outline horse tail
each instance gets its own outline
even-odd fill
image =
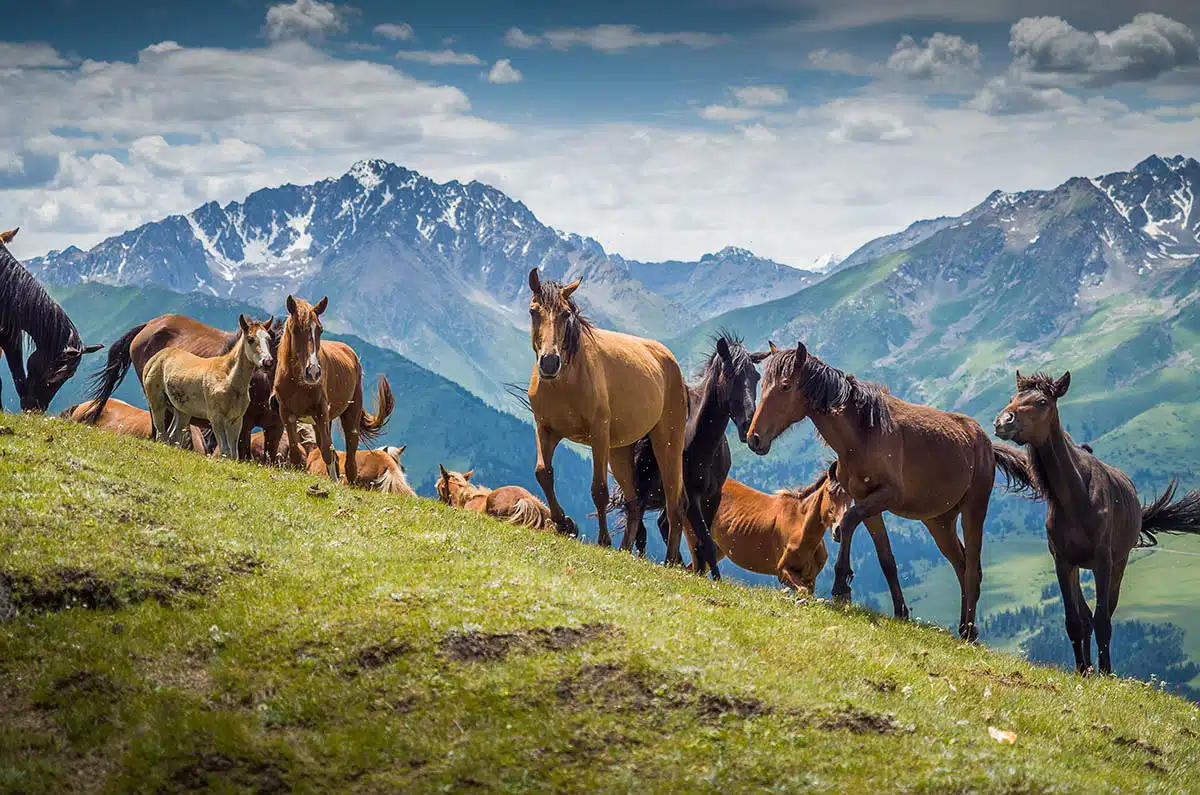
[[[1172,479],[1164,492],[1150,504],[1142,508],[1141,536],[1137,547],[1151,547],[1157,545],[1156,533],[1183,534],[1200,535],[1200,490],[1189,491],[1177,501],[1173,502],[1178,485],[1177,479]]]
[[[1006,489],[1011,492],[1028,492],[1031,496],[1036,498],[1041,497],[1041,490],[1034,476],[1030,462],[1025,452],[1011,446],[992,443],[995,463],[996,468],[1004,475],[1006,482]]]
[[[125,378],[132,364],[131,353],[131,346],[134,339],[148,325],[144,323],[129,330],[109,347],[106,364],[89,378],[89,389],[87,397],[91,405],[82,419],[85,423],[94,425],[100,417],[109,399],[117,387]]]
[[[60,412],[57,416],[62,419],[72,420],[74,412],[79,408],[80,404],[73,404]]]
[[[532,497],[523,497],[514,504],[512,512],[504,521],[509,524],[526,526],[536,530],[554,529],[554,526],[549,509],[540,501]]]
[[[383,493],[396,494],[413,497],[418,496],[408,483],[402,470],[397,466],[387,468],[377,482],[379,491]]]
[[[364,442],[371,445],[378,439],[386,425],[394,408],[394,396],[386,376],[381,375],[377,387],[375,404],[377,408],[376,413],[372,414],[363,410],[360,421],[360,435]]]

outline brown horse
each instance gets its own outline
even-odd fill
[[[449,471],[439,464],[440,477],[436,484],[436,490],[440,501],[453,507],[470,510],[497,518],[510,524],[526,526],[538,530],[554,530],[555,526],[548,508],[525,488],[517,486],[508,486],[492,489],[470,482],[474,470],[463,473]]]
[[[96,427],[119,434],[144,439],[153,439],[153,424],[150,412],[114,398],[110,398],[95,421],[90,420],[93,407],[91,401],[71,406],[58,416],[82,424],[92,424]],[[212,451],[206,441],[204,430],[192,425],[184,446],[204,454]],[[211,444],[211,448],[216,448],[215,436]]]
[[[785,586],[811,594],[815,588],[815,582],[828,557],[824,537],[827,530],[835,525],[850,506],[851,498],[835,479],[835,461],[828,471],[806,488],[780,491],[773,495],[763,493],[732,479],[725,480],[721,501],[712,526],[712,533],[721,555],[746,570],[761,574],[775,574]]]
[[[250,458],[256,462],[264,465],[285,464],[291,464],[290,453],[290,443],[282,433],[272,455],[268,456],[265,433],[260,430],[252,434],[250,438]],[[305,423],[298,423],[298,429],[302,455],[306,459],[310,451],[316,447],[316,436],[312,425]]]
[[[621,547],[631,551],[640,526],[642,510],[634,483],[633,445],[647,433],[662,477],[669,528],[666,564],[681,564],[680,543],[686,512],[691,525],[689,537],[700,574],[709,566],[717,579],[716,550],[697,504],[686,499],[683,488],[682,460],[687,420],[688,393],[679,365],[670,351],[660,343],[590,326],[571,297],[580,283],[541,282],[537,268],[529,272],[532,347],[536,356],[527,396],[535,418],[538,451],[536,477],[543,490],[555,523],[561,532],[573,533],[575,524],[565,514],[555,495],[552,462],[555,449],[563,438],[591,447],[593,464],[592,497],[598,513],[599,545],[611,546],[606,514],[609,499],[608,478],[609,467],[626,498],[626,527]]]
[[[1200,491],[1191,491],[1172,505],[1176,487],[1174,480],[1152,505],[1141,507],[1133,482],[1121,471],[1096,459],[1089,446],[1076,445],[1061,425],[1057,402],[1068,392],[1070,372],[1056,380],[1042,373],[1027,378],[1016,372],[1017,393],[995,420],[995,435],[1027,446],[1033,478],[1039,493],[1048,500],[1046,531],[1064,603],[1066,628],[1073,647],[1078,673],[1090,671],[1093,627],[1097,639],[1099,671],[1104,674],[1111,673],[1111,620],[1119,599],[1121,584],[1132,548],[1156,544],[1155,532],[1200,534]],[[1095,574],[1096,609],[1094,617],[1081,591],[1079,568],[1090,568]]]
[[[407,446],[389,446],[375,450],[360,450],[356,452],[356,485],[364,489],[415,497],[416,493],[409,485],[406,478],[406,472],[400,461],[401,455]],[[314,446],[309,449],[306,464],[307,471],[311,474],[324,477],[328,475],[328,470],[319,448]],[[341,468],[345,471],[345,452],[335,451]]]
[[[1029,486],[1027,463],[1021,451],[994,445],[978,423],[969,417],[903,401],[879,385],[858,380],[820,361],[800,343],[795,350],[773,349],[765,367],[762,396],[749,432],[748,446],[759,455],[768,454],[772,441],[791,425],[809,416],[821,437],[838,455],[838,480],[855,500],[834,531],[840,542],[833,593],[836,599],[849,599],[852,573],[850,558],[852,535],[858,524],[866,522],[891,592],[895,616],[909,617],[882,514],[886,511],[924,523],[955,570],[961,589],[959,636],[970,641],[977,637],[976,608],[981,586],[981,554],[984,524],[997,466],[1011,483]],[[964,546],[954,526],[961,513]]]
[[[338,481],[341,461],[333,454],[331,435],[332,419],[340,418],[346,446],[345,475],[347,484],[359,484],[356,453],[361,439],[368,443],[375,441],[383,430],[394,406],[394,399],[386,377],[380,376],[377,392],[378,413],[365,412],[363,401],[363,373],[359,358],[349,346],[335,341],[321,343],[323,328],[320,316],[328,306],[328,297],[323,298],[315,306],[289,295],[287,299],[288,317],[281,336],[274,386],[279,415],[288,431],[293,465],[305,466],[298,440],[297,422],[304,417],[312,419],[322,457],[331,477]]]
[[[147,362],[161,350],[168,347],[179,348],[201,357],[213,357],[229,353],[238,338],[237,332],[227,332],[182,315],[167,314],[132,328],[110,346],[106,365],[92,375],[89,395],[92,411],[86,418],[88,422],[95,422],[103,412],[107,402],[132,367],[141,383]],[[270,406],[275,369],[273,365],[256,370],[250,383],[250,404],[244,417],[241,436],[238,440],[238,458],[250,458],[250,437],[255,426],[263,429],[268,451],[276,450],[284,428],[277,411]],[[276,355],[276,348],[283,323],[277,321],[271,328],[272,356]],[[193,423],[201,427],[208,425],[206,420],[194,418]]]

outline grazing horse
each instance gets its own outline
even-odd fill
[[[1090,447],[1075,444],[1062,427],[1057,403],[1069,389],[1070,372],[1056,380],[1042,373],[1025,378],[1016,372],[1016,395],[995,420],[996,436],[1026,445],[1035,488],[1047,501],[1046,531],[1065,608],[1066,630],[1072,644],[1078,673],[1090,671],[1093,627],[1097,639],[1099,671],[1103,674],[1112,673],[1110,650],[1113,617],[1131,549],[1140,546],[1154,546],[1157,532],[1200,534],[1200,491],[1191,491],[1174,504],[1175,480],[1153,504],[1142,507],[1130,477],[1095,457]],[[1094,618],[1081,591],[1079,568],[1090,568],[1095,575],[1096,607]]]
[[[157,435],[172,444],[180,445],[193,416],[206,419],[212,427],[222,456],[236,459],[244,416],[250,404],[250,383],[256,368],[269,366],[272,360],[270,333],[273,317],[260,324],[239,315],[240,334],[229,352],[218,357],[204,358],[179,348],[164,348],[152,357],[145,367],[143,386]],[[174,416],[168,433],[168,411]]]
[[[250,438],[250,458],[256,462],[264,465],[291,464],[290,455],[290,443],[281,433],[273,452],[269,456],[266,441],[266,436],[263,431],[253,432]],[[298,429],[302,454],[306,459],[310,451],[316,447],[316,436],[312,425],[307,423],[298,423]]]
[[[592,497],[598,513],[598,544],[611,547],[606,514],[609,500],[608,473],[610,466],[626,500],[626,528],[620,547],[631,551],[641,522],[641,509],[634,483],[633,444],[648,434],[662,477],[670,533],[666,558],[667,565],[682,563],[679,548],[686,512],[698,540],[693,552],[699,574],[711,566],[714,578],[719,578],[715,548],[697,504],[688,503],[683,487],[683,452],[687,423],[687,390],[679,364],[662,343],[593,327],[581,314],[571,296],[581,283],[541,282],[536,267],[529,272],[531,328],[531,342],[536,358],[527,394],[534,415],[538,450],[536,474],[559,532],[575,533],[575,526],[562,509],[555,495],[552,460],[557,445],[565,438],[591,447],[593,464]]]
[[[755,365],[767,357],[768,353],[750,353],[739,338],[727,331],[721,331],[716,338],[714,350],[702,369],[698,386],[688,386],[689,411],[683,456],[684,487],[689,504],[698,504],[706,527],[710,529],[722,498],[722,488],[732,464],[726,431],[729,420],[733,421],[740,439],[744,442],[754,412],[759,375]],[[663,510],[664,500],[661,479],[650,438],[644,437],[633,446],[636,496],[643,510]],[[637,549],[644,554],[646,543],[644,521],[637,529]],[[663,512],[659,517],[659,526],[665,540],[667,536],[667,518]],[[696,540],[688,538],[694,547]]]
[[[157,353],[166,347],[179,348],[201,357],[214,357],[228,353],[237,340],[239,334],[215,328],[183,315],[167,314],[131,328],[110,346],[106,365],[91,376],[89,396],[93,409],[87,420],[94,423],[103,411],[106,403],[132,367],[141,383],[147,362]],[[251,380],[250,391],[250,404],[243,421],[241,437],[238,441],[238,458],[250,458],[250,437],[255,426],[263,429],[268,459],[272,460],[285,428],[277,412],[270,404],[274,378],[274,362],[270,365],[256,370]],[[283,324],[277,320],[271,327],[272,356],[276,356],[276,348]],[[202,427],[208,423],[196,417],[193,422]]]
[[[84,345],[76,327],[61,307],[55,302],[27,269],[9,252],[7,245],[15,238],[18,229],[0,233],[0,350],[6,358],[22,410],[44,412],[65,382],[74,376],[83,355],[100,350],[102,345]],[[35,346],[26,363],[23,359],[23,333],[31,338]]]
[[[765,368],[762,396],[749,432],[748,447],[760,456],[768,454],[772,441],[791,425],[809,416],[822,439],[838,454],[838,480],[854,499],[854,505],[846,511],[834,532],[840,544],[832,595],[837,599],[849,599],[852,573],[850,558],[852,535],[859,523],[865,523],[873,539],[882,570],[888,582],[896,618],[908,618],[909,611],[901,591],[897,568],[881,513],[886,511],[923,522],[953,567],[960,583],[961,605],[958,632],[964,640],[977,638],[976,611],[982,579],[981,556],[984,523],[997,467],[1018,487],[1030,488],[1027,460],[1019,450],[993,445],[979,424],[969,417],[899,400],[880,385],[859,381],[812,356],[801,342],[794,351],[773,348]],[[964,545],[959,539],[955,524],[961,513]]]
[[[414,497],[418,496],[407,482],[405,469],[401,463],[400,458],[406,446],[388,446],[374,450],[360,450],[356,452],[356,485],[365,489]],[[306,462],[306,469],[311,474],[324,477],[329,474],[320,450],[314,445],[309,450]],[[335,451],[342,469],[344,469],[345,453],[341,451]]]
[[[90,401],[72,406],[60,413],[61,418],[83,424],[87,424],[119,434],[144,439],[153,439],[153,424],[150,412],[114,398],[110,397],[95,423],[90,418],[93,407]],[[215,436],[211,436],[211,429],[202,429],[191,425],[189,437],[185,437],[184,447],[206,454],[216,447]]]
[[[836,461],[815,482],[805,488],[779,491],[772,495],[758,491],[731,478],[726,480],[720,505],[712,526],[712,534],[721,554],[742,568],[759,574],[775,574],[783,585],[812,594],[815,588],[815,582],[828,557],[824,539],[825,533],[839,521],[852,502],[848,494],[836,481]]]
[[[321,343],[323,328],[320,316],[328,306],[328,298],[324,296],[315,306],[289,295],[286,302],[288,315],[279,344],[279,364],[276,369],[274,386],[279,415],[287,429],[293,465],[305,466],[298,443],[297,421],[302,418],[312,419],[322,457],[331,478],[339,481],[341,462],[332,449],[331,430],[333,418],[340,418],[345,440],[345,477],[347,483],[358,484],[356,455],[360,440],[370,443],[377,439],[384,428],[394,406],[394,399],[386,377],[380,376],[377,392],[378,412],[374,415],[364,411],[362,366],[358,357],[348,345],[335,341]]]
[[[510,524],[526,526],[538,530],[554,530],[555,526],[549,508],[525,488],[518,486],[508,486],[492,489],[470,482],[474,470],[463,473],[449,471],[439,463],[440,477],[436,484],[436,490],[440,501],[453,507],[470,510],[497,518]]]

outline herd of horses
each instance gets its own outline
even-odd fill
[[[1046,531],[1062,594],[1078,672],[1090,672],[1093,631],[1098,645],[1098,671],[1111,674],[1111,622],[1132,548],[1156,544],[1157,532],[1200,534],[1200,490],[1176,498],[1175,481],[1152,504],[1141,506],[1131,479],[1070,439],[1057,411],[1071,377],[1017,376],[1015,397],[995,418],[995,435],[1020,447],[996,443],[971,417],[901,400],[882,385],[858,380],[813,356],[804,346],[753,352],[733,333],[720,333],[695,385],[689,385],[676,358],[662,343],[595,327],[583,316],[573,296],[581,284],[543,280],[537,268],[529,272],[531,345],[536,356],[527,395],[534,419],[537,454],[535,474],[546,502],[518,485],[491,489],[472,481],[473,472],[439,471],[437,498],[454,508],[491,515],[515,525],[579,536],[556,496],[552,456],[563,439],[590,447],[599,545],[612,546],[607,514],[618,508],[625,512],[621,549],[646,553],[645,510],[658,510],[668,565],[682,565],[681,540],[687,538],[693,571],[720,579],[719,561],[725,558],[750,571],[774,575],[787,587],[810,594],[828,558],[826,534],[839,544],[832,594],[838,602],[851,599],[851,540],[858,525],[867,525],[898,619],[909,617],[883,516],[884,512],[923,522],[953,568],[960,584],[959,636],[976,640],[984,524],[998,469],[1008,488],[1047,503]],[[109,347],[107,362],[92,376],[88,400],[62,412],[69,419],[214,455],[298,468],[351,485],[415,497],[400,461],[404,447],[358,448],[377,442],[395,407],[387,377],[379,377],[374,414],[365,410],[362,363],[349,345],[321,339],[327,297],[314,304],[289,295],[286,320],[241,318],[230,333],[181,315],[165,315],[130,329]],[[85,355],[103,346],[84,344],[68,316],[6,248],[15,231],[0,235],[0,340],[23,410],[44,412]],[[730,425],[753,453],[766,456],[781,433],[807,418],[836,457],[813,483],[767,495],[731,478]],[[143,387],[149,412],[118,400],[112,395],[132,368]],[[1082,567],[1095,572],[1096,606],[1094,614],[1083,597],[1079,578]],[[341,425],[345,451],[333,449],[333,420]],[[26,334],[36,348],[22,363]]]

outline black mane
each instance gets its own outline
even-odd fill
[[[563,347],[561,353],[564,364],[569,363],[579,351],[580,342],[583,333],[591,333],[592,325],[587,318],[583,316],[573,298],[568,297],[564,298],[562,294],[562,284],[553,280],[540,281],[539,302],[548,307],[556,307],[565,302],[568,308],[568,312],[563,337]]]
[[[730,351],[733,369],[737,371],[750,362],[750,355],[744,344],[744,339],[735,333],[722,327],[709,339],[712,349],[708,358],[696,372],[694,377],[701,381],[717,373],[724,363],[718,352],[717,347],[720,341],[724,340]]]
[[[5,245],[0,242],[0,329],[24,331],[31,338],[38,349],[56,355],[71,345],[83,347],[77,329],[65,312],[50,296],[42,286],[24,266],[10,253]]]
[[[876,430],[889,433],[895,426],[885,399],[889,393],[887,387],[873,382],[861,381],[825,363],[809,352],[798,375],[796,387],[803,392],[811,411],[826,414],[847,407],[851,408],[864,428],[869,431]],[[765,377],[775,380],[795,374],[798,349],[779,350],[767,359]]]

